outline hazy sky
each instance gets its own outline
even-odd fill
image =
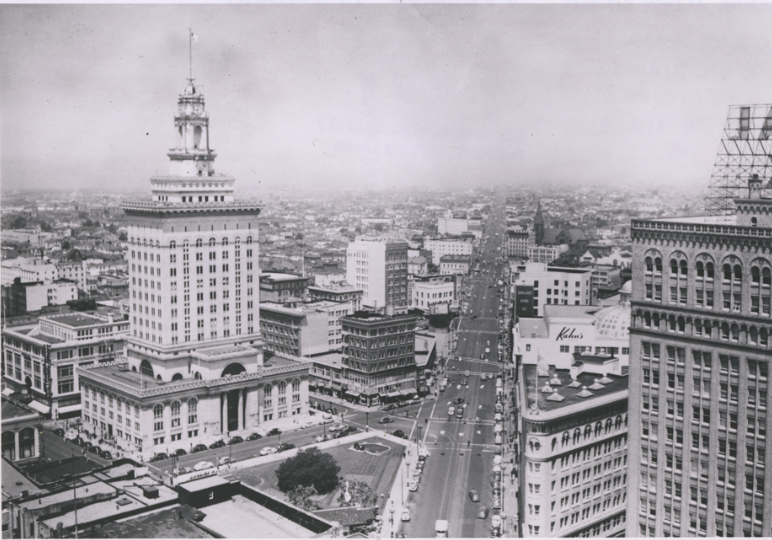
[[[188,74],[188,25],[200,37],[193,50],[195,77],[205,96],[210,117],[210,144],[218,153],[216,169],[233,174],[242,188],[367,187],[467,188],[481,185],[544,181],[629,184],[708,183],[729,104],[772,103],[772,5],[399,5],[54,5],[0,6],[0,170],[3,188],[149,188],[149,175],[168,171],[166,152],[174,142],[173,115]]]

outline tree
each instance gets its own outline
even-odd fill
[[[71,244],[69,240],[65,239],[63,240],[62,241],[61,248],[63,251],[67,251],[71,248]]]
[[[286,493],[300,486],[313,486],[319,494],[328,494],[338,486],[340,467],[332,456],[322,452],[317,448],[310,449],[298,452],[295,456],[284,461],[276,470],[279,490]]]
[[[46,232],[52,232],[52,226],[46,221],[44,220],[40,222],[40,227],[41,231]]]
[[[127,233],[123,231],[122,230],[119,234],[119,241],[120,241],[124,242],[128,240]]]
[[[295,489],[291,490],[287,493],[288,499],[290,503],[306,511],[311,511],[320,509],[320,505],[311,498],[319,495],[313,486],[297,486]]]
[[[17,215],[13,220],[11,224],[11,229],[23,229],[27,227],[27,221],[26,217],[22,215]]]

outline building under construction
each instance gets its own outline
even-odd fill
[[[758,104],[756,105],[734,105],[730,107],[712,174],[708,194],[706,198],[706,211],[712,215],[732,215],[735,211],[734,199],[741,197],[747,192],[748,180],[755,177],[761,180],[765,190],[772,190],[772,104]]]

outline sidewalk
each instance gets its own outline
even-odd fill
[[[383,538],[395,537],[401,526],[401,516],[403,508],[406,508],[409,496],[408,484],[412,478],[412,472],[415,468],[418,456],[418,444],[402,440],[403,444],[407,442],[407,448],[405,452],[405,456],[400,463],[395,480],[384,510],[383,517],[381,534]]]

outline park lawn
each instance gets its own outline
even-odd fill
[[[345,444],[322,451],[331,454],[341,468],[340,475],[345,478],[366,482],[375,493],[385,495],[379,498],[379,506],[382,513],[400,464],[405,447],[400,444],[374,437],[359,442],[365,444],[369,442],[381,444],[389,447],[388,451],[379,455],[373,455],[363,452],[357,452],[350,449],[354,443]],[[232,475],[238,477],[245,483],[276,496],[283,498],[283,494],[278,490],[275,471],[282,462],[277,461],[261,465],[232,471]],[[332,493],[316,499],[323,508],[328,508],[337,506],[336,500],[338,491]]]

